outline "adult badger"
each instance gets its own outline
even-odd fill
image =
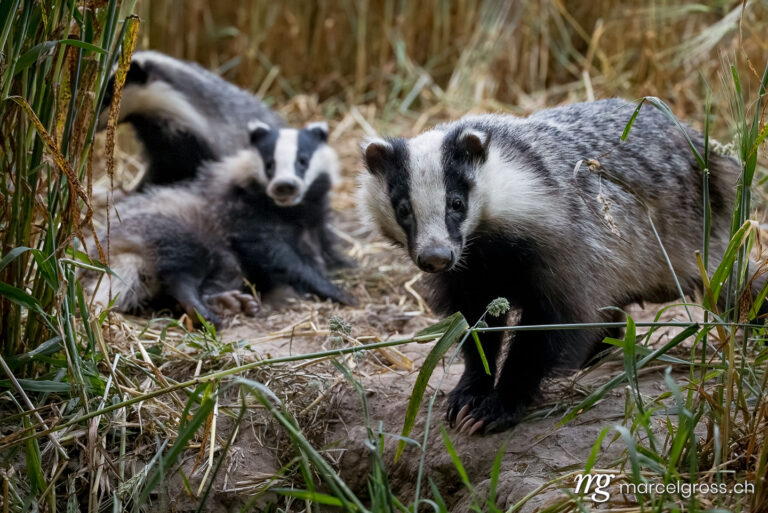
[[[131,124],[144,148],[148,162],[147,169],[136,189],[140,190],[149,185],[165,185],[193,178],[207,162],[222,159],[252,146],[254,138],[258,139],[258,148],[266,165],[266,192],[278,206],[298,207],[285,215],[307,226],[328,269],[350,264],[335,248],[336,237],[331,232],[329,222],[329,192],[339,179],[339,163],[335,152],[327,143],[329,126],[324,122],[313,122],[300,129],[286,127],[281,117],[270,109],[258,98],[194,63],[179,60],[155,51],[140,51],[133,54],[122,95],[118,121]],[[114,76],[108,85],[99,119],[99,128],[105,129],[114,92]]]
[[[679,298],[672,274],[647,218],[649,212],[685,293],[693,293],[701,281],[694,254],[702,245],[702,183],[700,170],[679,129],[654,109],[643,107],[626,142],[619,139],[636,106],[623,100],[612,99],[548,109],[526,119],[501,115],[471,116],[437,127],[411,139],[373,139],[364,144],[364,160],[368,173],[362,177],[360,205],[385,236],[406,249],[417,267],[430,274],[434,308],[444,312],[461,311],[470,322],[477,321],[493,298],[504,297],[521,310],[520,325],[612,321],[612,314],[603,307],[623,307],[637,301],[663,302]],[[464,345],[465,372],[448,399],[447,420],[467,433],[501,431],[517,423],[546,375],[556,368],[581,366],[607,333],[594,330],[517,331],[500,369],[496,366],[503,334],[483,333],[481,341],[493,375],[485,374],[477,349],[471,344]],[[714,154],[710,156],[712,221],[711,260],[715,265],[727,246],[730,218],[739,171],[736,161]],[[686,130],[699,148],[703,137],[691,129]],[[488,318],[489,325],[504,325],[505,318]]]
[[[196,312],[209,321],[220,324],[222,314],[236,312],[255,313],[257,306],[252,298],[242,292],[246,280],[260,292],[265,293],[285,284],[300,293],[310,293],[345,304],[355,304],[355,298],[329,281],[323,274],[314,248],[307,244],[305,227],[291,217],[308,215],[305,210],[294,211],[295,207],[278,207],[265,192],[266,174],[261,156],[255,148],[237,151],[233,156],[203,165],[196,179],[175,185],[155,186],[127,197],[116,205],[109,240],[109,264],[116,277],[99,286],[99,274],[92,272],[83,273],[85,288],[96,302],[107,305],[111,294],[116,310],[126,312],[163,305],[179,306],[194,318]]]

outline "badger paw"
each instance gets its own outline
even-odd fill
[[[350,293],[344,290],[340,290],[340,292],[335,300],[340,303],[349,306],[358,306],[359,302],[357,298]]]
[[[521,403],[509,404],[501,399],[496,391],[492,392],[473,404],[466,403],[457,414],[455,422],[456,428],[460,433],[468,435],[499,432],[509,429],[518,423],[525,412],[525,406]]]
[[[487,384],[479,380],[473,380],[467,383],[462,380],[449,395],[448,402],[448,408],[446,414],[446,419],[451,427],[455,426],[459,419],[459,415],[463,414],[479,405],[488,395],[491,391],[490,379]]]
[[[332,284],[330,291],[324,296],[335,302],[348,306],[356,306],[360,303],[355,296],[343,289]]]
[[[212,311],[221,316],[231,316],[239,313],[243,313],[248,316],[255,316],[260,309],[260,304],[252,295],[244,293],[238,290],[230,290],[219,293],[207,295],[203,298]]]

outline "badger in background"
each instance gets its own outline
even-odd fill
[[[354,297],[329,281],[317,261],[315,249],[307,241],[307,228],[290,217],[306,215],[306,211],[293,211],[296,207],[278,207],[266,193],[267,178],[262,157],[255,148],[237,151],[233,156],[203,165],[197,178],[179,184],[147,187],[144,191],[129,196],[116,205],[110,234],[109,266],[116,276],[101,279],[98,273],[89,270],[83,274],[84,287],[97,303],[107,306],[111,294],[116,311],[129,312],[158,306],[177,305],[193,317],[195,312],[213,323],[220,324],[222,315],[240,312],[252,315],[259,309],[252,297],[242,292],[249,283],[259,292],[265,293],[282,286],[289,286],[299,293],[309,293],[345,304],[357,303]]]
[[[264,162],[265,171],[263,184],[267,196],[278,208],[274,210],[273,205],[263,205],[284,222],[291,222],[303,227],[311,244],[325,267],[331,270],[354,265],[337,250],[337,237],[331,230],[329,217],[331,212],[330,193],[339,180],[339,164],[337,154],[328,144],[328,126],[326,122],[311,122],[302,129],[288,128],[271,128],[266,123],[256,120],[249,125],[251,144],[256,148]]]
[[[84,271],[80,277],[84,289],[94,301],[105,308],[114,299],[113,307],[117,312],[132,313],[178,307],[195,321],[198,314],[207,321],[220,325],[224,317],[242,312],[253,316],[260,308],[253,296],[241,292],[245,284],[237,258],[228,246],[222,218],[210,215],[208,202],[195,184],[162,187],[149,187],[143,192],[131,195],[114,205],[108,244],[106,231],[98,234],[104,250],[108,252],[108,264],[112,273],[103,275],[94,271]],[[92,241],[88,246],[91,258],[98,258]]]
[[[272,127],[281,127],[286,124],[281,117],[266,106],[261,100],[193,62],[182,61],[155,51],[138,51],[133,54],[122,93],[118,122],[132,125],[139,140],[143,145],[147,160],[147,169],[138,186],[139,190],[148,184],[167,184],[194,177],[204,161],[221,159],[249,146],[247,124],[257,119]],[[98,129],[106,128],[114,92],[114,74],[110,79],[99,116]]]
[[[330,193],[339,176],[339,165],[336,153],[328,144],[328,125],[324,122],[313,122],[300,129],[286,127],[283,119],[269,108],[258,98],[194,63],[176,59],[155,51],[140,51],[133,54],[122,95],[118,121],[131,124],[144,148],[148,162],[147,169],[137,187],[139,191],[150,185],[167,185],[194,178],[207,162],[221,160],[255,144],[265,163],[267,180],[264,184],[268,196],[280,207],[293,207],[283,212],[284,222],[296,222],[306,229],[319,258],[329,270],[352,265],[336,248],[337,240],[330,227]],[[106,128],[114,87],[114,76],[108,85],[99,119],[99,128]]]
[[[649,213],[685,294],[694,294],[701,280],[694,253],[702,247],[702,183],[701,172],[680,130],[655,109],[642,108],[625,143],[619,139],[636,106],[623,100],[612,99],[548,109],[527,119],[503,115],[471,116],[437,127],[411,139],[372,139],[364,145],[364,160],[368,173],[361,178],[361,203],[365,213],[384,235],[406,250],[415,264],[429,275],[435,309],[443,313],[462,312],[471,325],[480,318],[493,298],[504,297],[521,310],[520,325],[598,322],[614,320],[608,306],[621,308],[638,301],[662,302],[679,299],[674,278],[649,221]],[[492,372],[487,376],[475,344],[464,344],[465,372],[448,399],[447,420],[465,433],[501,431],[519,422],[543,379],[557,368],[573,369],[582,365],[609,331],[583,330],[517,331],[503,360],[498,362],[503,333],[482,333],[481,342]],[[734,159],[710,155],[712,223],[710,262],[713,270],[726,249],[739,169]],[[692,129],[686,129],[701,152],[704,138]],[[491,326],[505,326],[507,318],[486,317]]]

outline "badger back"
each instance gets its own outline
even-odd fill
[[[626,142],[620,138],[637,105],[621,100],[606,100],[551,109],[525,119],[499,115],[472,116],[443,125],[411,139],[377,139],[364,144],[364,162],[369,172],[362,177],[361,203],[367,216],[393,241],[407,248],[414,263],[427,272],[452,270],[470,248],[467,242],[481,235],[534,244],[552,267],[561,270],[574,269],[573,273],[615,271],[617,288],[632,269],[658,276],[659,284],[667,280],[669,271],[649,221],[649,213],[677,269],[690,265],[693,252],[701,247],[702,191],[701,171],[679,127],[649,106],[643,107]],[[733,195],[735,164],[726,158],[713,159],[712,203],[714,228],[713,255],[721,251]],[[696,145],[700,145],[701,136],[688,129]]]
[[[119,120],[132,123],[137,130],[139,137],[145,145],[162,145],[166,147],[148,148],[150,154],[154,149],[159,155],[163,151],[172,152],[180,142],[185,146],[184,152],[194,154],[196,163],[229,155],[249,145],[247,123],[257,118],[270,126],[279,127],[284,125],[283,120],[256,97],[194,63],[179,60],[155,51],[140,51],[133,55],[122,95]],[[105,128],[114,87],[114,75],[110,80],[99,120],[99,128]],[[186,155],[180,154],[176,158],[185,159]]]

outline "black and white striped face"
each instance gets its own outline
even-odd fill
[[[370,174],[363,179],[363,199],[367,211],[386,236],[407,249],[412,260],[425,272],[441,272],[450,270],[459,262],[468,236],[479,223],[481,208],[479,202],[473,200],[477,170],[487,159],[490,136],[478,130],[464,129],[446,132],[432,130],[412,139],[373,139],[364,144],[364,162]]]
[[[311,123],[301,129],[290,128],[276,129],[260,121],[254,121],[249,126],[251,142],[258,150],[264,162],[267,181],[267,193],[279,206],[294,206],[301,203],[307,190],[318,177],[327,175],[332,183],[336,182],[339,164],[335,151],[327,144],[328,128],[325,122]]]

